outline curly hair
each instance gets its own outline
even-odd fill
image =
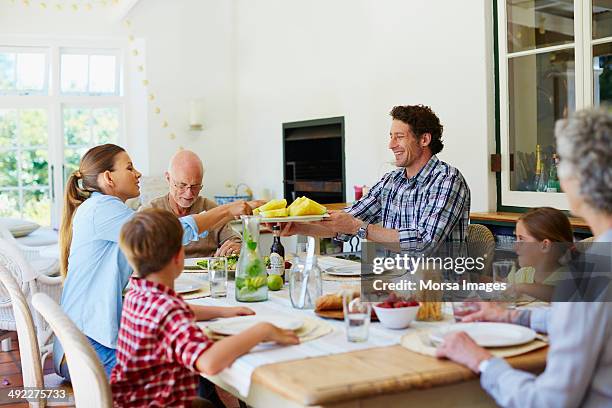
[[[563,178],[573,175],[577,176],[580,184],[580,193],[586,202],[594,208],[608,214],[612,214],[612,168],[610,164],[612,160],[612,113],[609,108],[600,108],[598,109],[587,109],[577,112],[568,119],[557,121],[555,131],[558,152],[560,157],[559,176]]]
[[[439,119],[429,106],[421,105],[407,105],[405,106],[394,106],[390,113],[393,119],[399,120],[409,125],[417,138],[419,138],[425,133],[429,133],[431,137],[430,147],[432,154],[436,154],[443,150],[443,146],[442,135],[443,127]]]

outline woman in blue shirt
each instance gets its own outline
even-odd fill
[[[122,292],[133,272],[118,245],[120,229],[134,214],[133,210],[126,206],[125,200],[139,196],[139,179],[142,175],[134,167],[130,158],[123,148],[112,144],[105,144],[90,149],[81,160],[79,168],[68,178],[60,234],[61,270],[65,278],[61,304],[63,310],[87,337],[108,374],[115,364],[115,352],[122,307]],[[238,215],[251,213],[258,202],[238,202],[214,208],[207,212],[179,218],[184,230],[183,245],[207,235],[206,230],[228,222]],[[54,364],[56,372],[69,380],[69,374],[63,357],[64,353],[60,343],[56,341],[54,345]]]

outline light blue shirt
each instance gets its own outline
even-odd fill
[[[605,407],[612,407],[612,302],[554,302],[550,308],[522,312],[519,323],[530,326],[537,331],[548,333],[550,342],[545,371],[538,376],[524,371],[513,369],[505,360],[498,358],[491,359],[481,375],[481,385],[495,400],[501,407]],[[612,229],[599,237],[598,242],[612,242]]]
[[[75,211],[73,221],[73,234],[68,263],[67,277],[64,284],[61,302],[62,309],[86,336],[109,348],[116,348],[118,332],[122,308],[122,293],[133,271],[118,245],[121,227],[134,216],[135,212],[127,206],[117,197],[94,192],[91,197],[84,201]],[[191,215],[179,219],[184,230],[183,245],[207,235],[206,231],[199,235],[196,223]],[[64,353],[59,341],[54,341],[54,361],[57,373]]]

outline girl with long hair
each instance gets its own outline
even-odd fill
[[[540,207],[531,209],[521,216],[517,222],[515,234],[516,238],[515,250],[518,256],[518,263],[521,268],[508,274],[507,282],[512,285],[512,290],[544,301],[550,301],[552,297],[556,283],[564,278],[564,273],[567,272],[565,265],[565,260],[571,253],[573,246],[573,234],[571,225],[567,216],[560,210],[550,207]]]

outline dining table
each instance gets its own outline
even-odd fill
[[[262,344],[237,359],[232,365],[216,375],[206,377],[215,384],[254,408],[285,407],[334,407],[338,408],[427,406],[432,407],[462,406],[481,407],[496,406],[494,400],[481,388],[478,375],[460,364],[411,351],[400,344],[402,337],[410,332],[441,328],[455,323],[450,306],[446,303],[444,320],[437,322],[414,321],[407,329],[398,330],[388,329],[378,322],[370,323],[368,340],[363,342],[348,342],[343,320],[320,319],[313,311],[292,308],[287,286],[278,291],[269,291],[268,301],[244,304],[235,300],[233,282],[229,281],[227,298],[204,297],[187,301],[194,304],[217,306],[244,306],[252,308],[257,314],[273,322],[275,317],[296,317],[306,319],[319,319],[330,326],[330,332],[324,336],[297,345],[284,347],[270,344]],[[534,351],[506,359],[513,367],[535,373],[543,372],[546,362],[547,346]],[[359,280],[352,279],[323,281],[323,293],[333,293],[344,289],[359,288]],[[318,257],[321,269],[348,262],[331,257]],[[204,329],[209,322],[200,322]]]

